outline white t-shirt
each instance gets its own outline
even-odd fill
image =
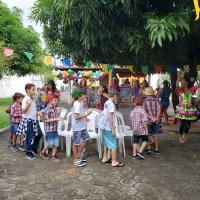
[[[80,101],[75,101],[73,105],[72,112],[72,131],[81,131],[86,129],[87,127],[87,123],[86,118],[81,118],[83,119],[77,120],[75,118],[75,114],[77,114],[84,115],[85,113],[85,109],[83,107],[83,103],[79,102]]]
[[[36,115],[37,111],[36,104],[36,100],[34,99],[32,99],[32,103],[28,110],[25,114],[22,115],[23,118],[27,118],[31,119],[36,120]],[[27,107],[28,103],[31,98],[29,96],[25,96],[22,102],[22,109],[25,109]]]
[[[115,126],[116,120],[116,111],[114,103],[110,100],[109,100],[107,101],[106,101],[104,105],[104,109],[102,113],[100,123],[101,123],[100,126],[103,130],[110,131],[112,131],[112,128],[109,121],[109,113],[113,113],[113,123]]]

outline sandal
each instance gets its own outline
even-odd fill
[[[111,158],[109,159],[105,162],[102,161],[102,164],[111,163],[112,159]]]
[[[123,167],[125,165],[123,163],[119,163],[116,165],[110,165],[113,167]]]

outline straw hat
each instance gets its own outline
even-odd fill
[[[153,96],[154,94],[155,96],[154,91],[152,87],[148,87],[144,90],[144,94],[148,96]]]

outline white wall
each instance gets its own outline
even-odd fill
[[[22,77],[12,76],[10,77],[4,76],[3,79],[0,80],[0,98],[2,98],[11,97],[15,92],[19,92],[25,94],[24,86],[28,83],[32,83],[36,85],[36,87],[40,87],[44,85],[43,77],[41,76],[27,75],[29,76]]]

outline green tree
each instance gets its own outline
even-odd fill
[[[0,68],[1,68],[0,75],[7,74],[11,74],[9,75],[16,74],[22,76],[31,73],[41,73],[45,67],[42,61],[43,51],[41,47],[41,43],[39,37],[39,35],[35,32],[33,28],[29,26],[28,28],[23,27],[21,19],[23,14],[22,10],[14,7],[12,12],[4,3],[0,2],[0,41],[1,45],[0,48],[1,50],[0,55],[1,59]],[[14,51],[14,55],[8,58],[5,58],[2,53],[3,51],[3,47],[7,47],[12,48]],[[31,52],[33,55],[33,62],[30,62],[24,53],[25,52]]]

